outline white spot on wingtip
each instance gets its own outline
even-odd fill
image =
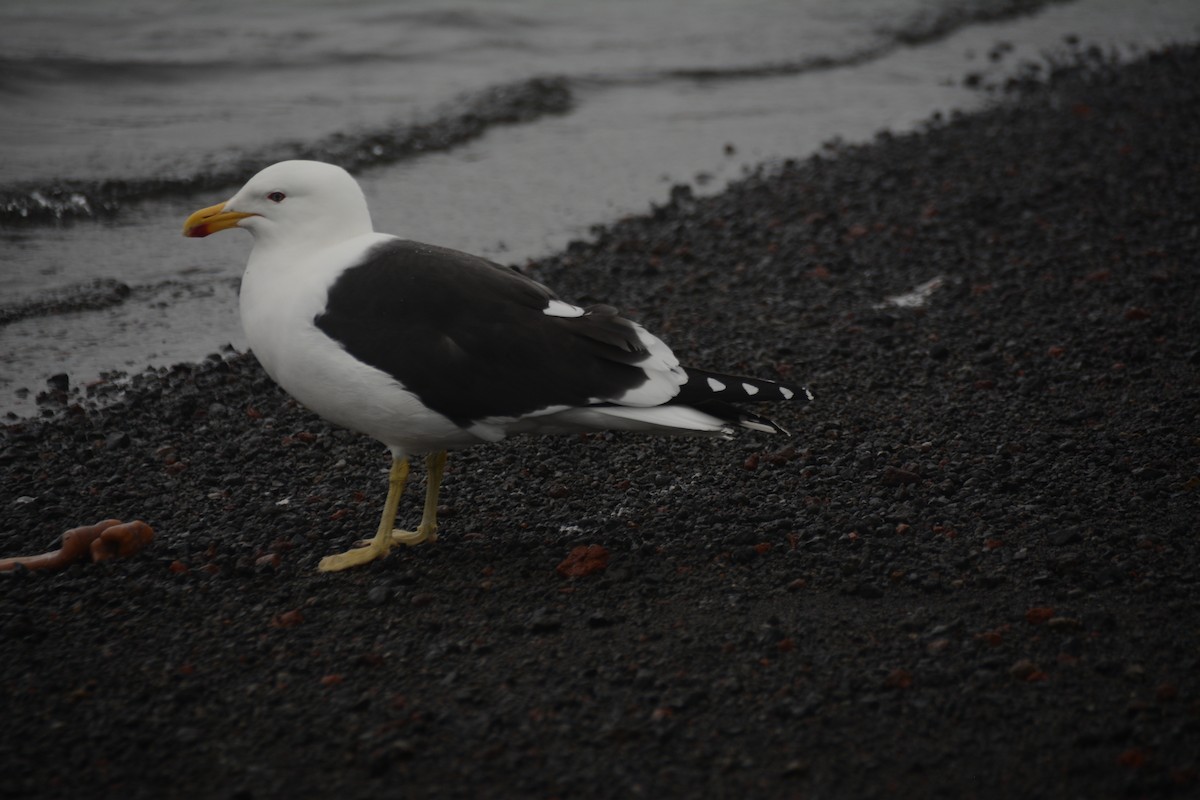
[[[752,396],[756,394],[760,391],[758,387],[748,383],[742,382],[742,387],[747,394],[748,395]]]
[[[784,398],[790,400],[794,396],[794,392],[786,387],[780,387],[780,391]]]
[[[568,318],[580,317],[584,315],[584,309],[557,299],[551,299],[547,307],[543,311],[544,315]]]
[[[814,397],[813,393],[806,387],[802,387],[809,401],[813,401]]]
[[[726,385],[720,381],[708,376],[707,383],[710,389],[715,392],[725,391]]]

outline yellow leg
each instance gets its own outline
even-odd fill
[[[422,519],[416,532],[397,530],[390,532],[393,544],[415,545],[426,541],[432,542],[437,540],[437,525],[436,518],[439,493],[448,453],[441,451],[426,456],[427,476],[426,493]]]
[[[407,458],[394,458],[389,473],[389,488],[384,509],[376,535],[366,546],[323,558],[318,565],[318,571],[338,571],[367,563],[375,559],[386,556],[393,543],[392,534],[399,503],[409,473],[409,464]]]

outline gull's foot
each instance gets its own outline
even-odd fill
[[[362,565],[386,556],[389,548],[384,547],[366,546],[322,558],[318,565],[318,571],[327,572],[339,571]]]
[[[391,544],[412,546],[426,542],[433,542],[437,541],[436,527],[432,531],[424,532],[419,527],[417,532],[398,529],[394,529],[391,533]],[[363,539],[355,542],[355,545],[362,547],[370,545],[373,541],[372,539]]]
[[[412,546],[426,542],[432,542],[437,541],[436,526],[432,526],[428,528],[424,526],[419,526],[416,532],[394,529],[391,534],[391,540],[393,544],[403,544],[408,546]]]
[[[437,540],[436,528],[428,529],[419,526],[416,532],[397,529],[393,530],[391,534],[391,540],[394,545],[403,544],[403,545],[412,546],[426,542],[433,542]]]

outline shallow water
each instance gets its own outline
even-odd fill
[[[999,22],[986,21],[1012,4],[910,1],[845,4],[833,0],[732,2],[552,3],[545,0],[459,4],[450,12],[431,2],[301,3],[282,16],[274,5],[159,3],[7,2],[0,12],[0,97],[10,110],[0,128],[0,254],[5,308],[18,308],[62,288],[113,277],[132,288],[123,302],[96,310],[30,314],[0,328],[0,412],[30,413],[48,375],[66,372],[77,385],[106,372],[201,358],[226,343],[244,347],[236,312],[236,286],[250,242],[236,233],[190,242],[178,234],[188,212],[223,199],[258,166],[299,153],[351,163],[364,184],[378,228],[519,263],[587,235],[588,228],[663,201],[676,182],[714,192],[755,164],[810,154],[828,139],[864,140],[881,129],[905,130],[937,111],[977,107],[988,95],[962,86],[969,71],[998,79],[1022,58],[1062,48],[1069,33],[1086,43],[1147,48],[1200,37],[1200,3],[1178,0],[1132,4],[1111,0],[1053,3]]]

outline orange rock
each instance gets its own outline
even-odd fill
[[[153,540],[154,534],[150,526],[140,520],[127,523],[121,523],[106,527],[90,545],[90,552],[93,561],[99,562],[115,557],[129,557],[144,548]]]

